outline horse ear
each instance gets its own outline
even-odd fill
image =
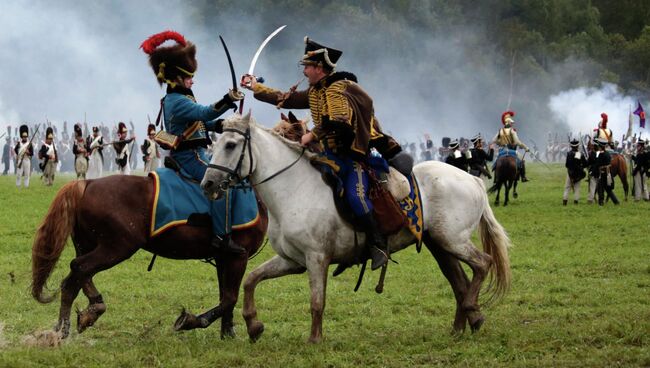
[[[252,111],[250,108],[249,110],[245,116],[243,116],[242,120],[246,122],[248,125],[250,122],[250,120]]]
[[[289,121],[289,118],[283,113],[281,113],[281,120],[284,121]]]
[[[294,114],[290,111],[289,114],[289,121],[293,124],[297,123],[298,121],[298,120]]]

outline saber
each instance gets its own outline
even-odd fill
[[[262,51],[268,42],[276,35],[286,27],[286,25],[283,25],[278,28],[267,37],[262,43],[257,50],[251,62],[248,72],[249,75],[253,75],[254,70],[258,59]]]
[[[235,73],[234,68],[230,54],[225,42],[222,36],[220,34],[219,37],[227,57],[228,62],[231,74],[232,83],[233,87],[233,91],[237,91],[237,87]],[[240,107],[239,109],[240,115],[243,108],[243,100],[240,101]]]

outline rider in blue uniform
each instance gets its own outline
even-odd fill
[[[179,165],[183,174],[199,182],[203,179],[209,160],[206,154],[206,147],[211,143],[206,131],[222,132],[221,120],[215,120],[228,110],[236,108],[235,102],[244,98],[241,92],[230,90],[222,99],[211,105],[201,105],[197,103],[191,90],[194,74],[197,68],[196,53],[196,46],[177,32],[167,31],[152,36],[143,42],[141,47],[149,56],[149,61],[160,85],[167,83],[167,93],[161,102],[164,115],[164,125],[167,132],[156,136],[156,140],[163,148],[171,150],[170,155]],[[223,239],[217,235],[223,228],[217,228],[217,223],[213,221],[214,229],[213,246],[223,251],[233,253],[244,253],[244,249],[232,241],[229,235],[231,229],[226,229],[226,235]],[[177,41],[174,46],[158,47],[164,42],[170,40]],[[212,214],[213,219],[218,217]]]

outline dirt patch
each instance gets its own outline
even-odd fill
[[[37,331],[23,338],[23,344],[30,347],[57,347],[61,345],[63,341],[61,334],[52,330],[46,330],[42,331]]]
[[[1,322],[0,323],[0,349],[4,348],[8,346],[8,343],[4,336],[4,330],[5,324]]]

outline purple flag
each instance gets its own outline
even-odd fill
[[[645,113],[643,108],[639,101],[637,101],[638,105],[637,109],[633,112],[634,114],[639,116],[640,122],[640,126],[641,128],[645,128]]]

